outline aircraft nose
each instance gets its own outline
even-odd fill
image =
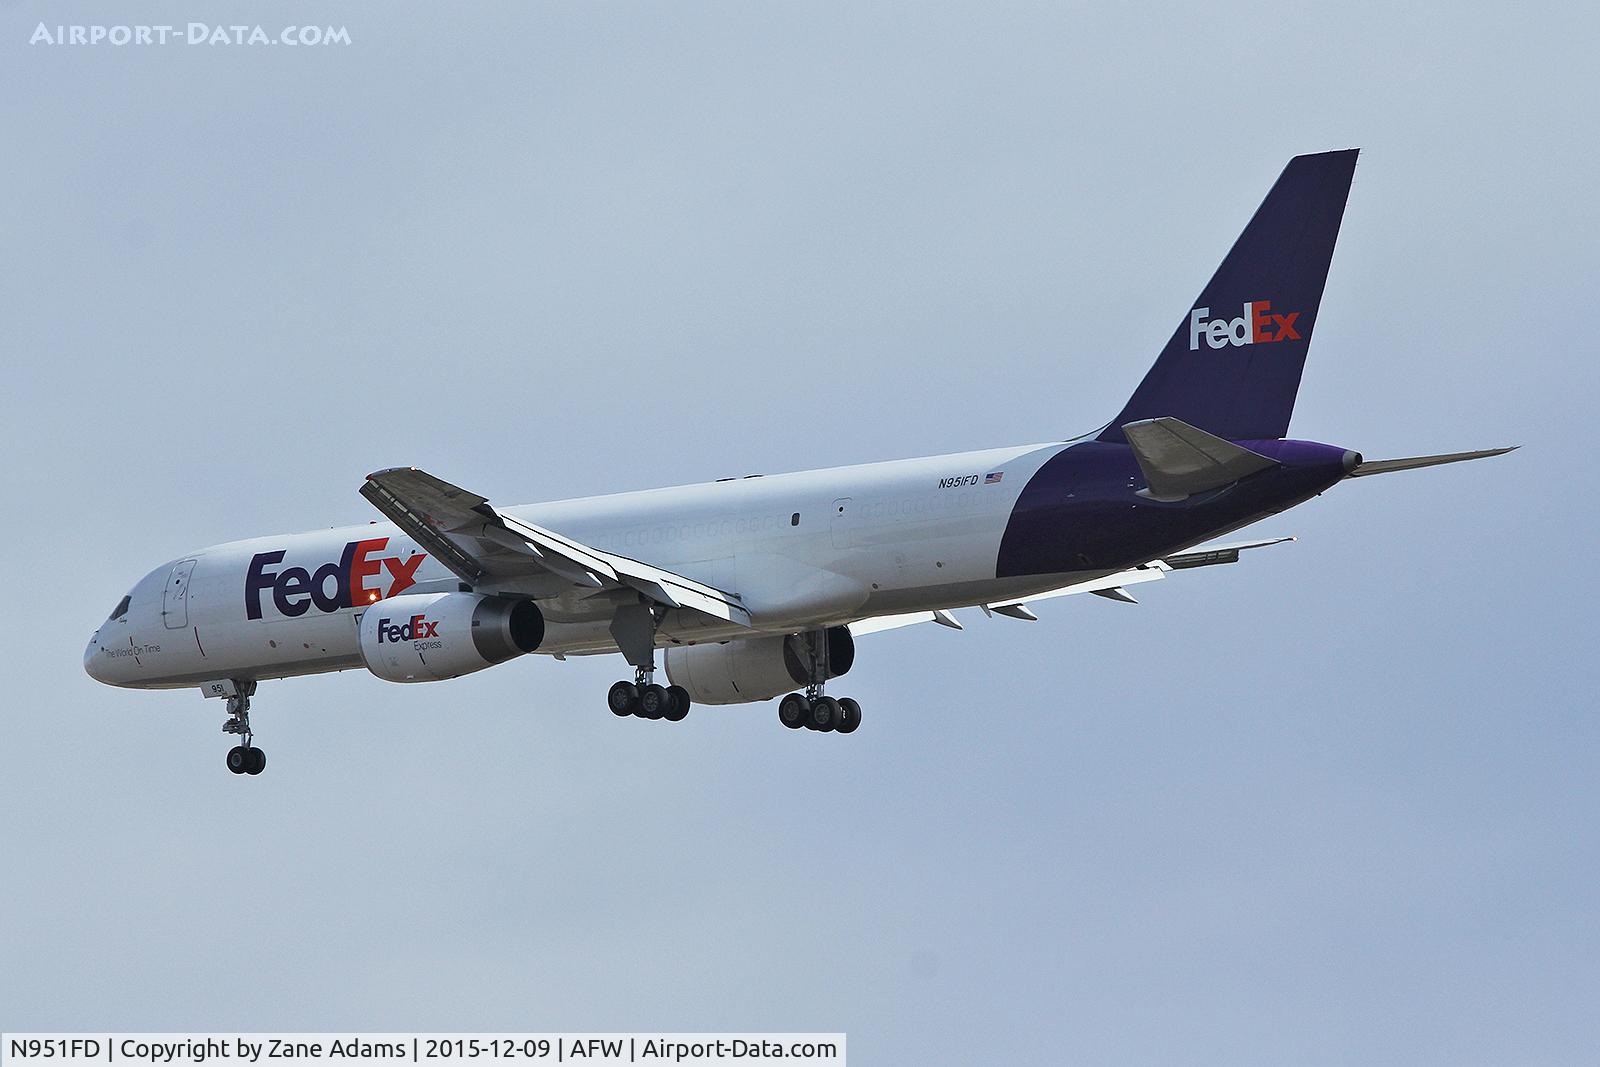
[[[103,658],[100,654],[99,635],[98,630],[91,638],[84,652],[83,666],[86,674],[93,679],[102,683],[106,682],[102,662]]]

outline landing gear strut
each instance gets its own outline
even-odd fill
[[[654,647],[657,618],[652,605],[623,605],[617,609],[610,631],[628,662],[636,668],[633,682],[618,681],[609,689],[607,703],[612,713],[620,717],[632,716],[677,722],[685,718],[691,706],[689,694],[682,686],[674,685],[664,687],[655,683]]]
[[[227,698],[226,708],[229,717],[224,723],[222,729],[224,733],[238,735],[243,743],[229,750],[226,760],[227,768],[234,774],[259,775],[266,766],[265,752],[253,745],[253,735],[249,720],[250,698],[256,688],[256,681],[237,681],[233,682],[237,692]]]
[[[824,695],[824,684],[829,675],[827,636],[825,632],[818,631],[799,635],[810,680],[804,692],[791,693],[780,700],[778,714],[783,725],[791,729],[807,729],[819,732],[853,733],[860,725],[862,716],[860,704],[852,698],[835,698]]]

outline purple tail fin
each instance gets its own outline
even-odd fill
[[[1119,416],[1099,436],[1099,441],[1124,442],[1123,424],[1170,416],[1220,437],[1237,440],[1282,438],[1286,435],[1359,151],[1353,149],[1293,157]]]

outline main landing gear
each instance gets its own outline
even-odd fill
[[[780,721],[790,729],[806,729],[822,732],[852,733],[860,726],[862,714],[860,704],[851,697],[837,699],[821,694],[821,684],[809,686],[806,692],[791,693],[780,701],[778,712]]]
[[[663,719],[673,722],[683,721],[692,705],[687,691],[679,685],[662,686],[652,681],[653,671],[638,668],[633,682],[619,681],[610,688],[607,699],[610,710],[619,717],[633,716],[654,720]]]
[[[805,666],[809,682],[804,692],[792,693],[781,699],[779,706],[779,719],[789,729],[804,728],[819,732],[853,733],[861,723],[861,706],[852,698],[837,699],[824,695],[824,683],[832,673],[829,660],[829,644],[825,630],[801,635]],[[847,663],[842,666],[840,673],[849,668]]]
[[[240,736],[242,743],[229,750],[225,761],[229,771],[235,774],[259,775],[264,769],[266,764],[265,752],[253,745],[253,735],[249,721],[250,696],[254,693],[256,685],[255,681],[235,681],[236,694],[227,697],[228,718],[222,726],[223,733]]]
[[[655,662],[655,632],[658,619],[656,608],[641,599],[640,603],[619,606],[609,629],[623,655],[635,669],[634,682],[619,681],[610,688],[607,699],[610,710],[619,717],[633,716],[677,722],[685,718],[691,706],[689,694],[683,687],[675,685],[664,687],[654,682]]]

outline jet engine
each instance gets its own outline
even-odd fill
[[[376,602],[366,609],[360,621],[359,640],[361,656],[371,673],[390,682],[419,682],[441,680],[471,673],[536,650],[544,638],[545,624],[541,611],[531,600],[489,596],[463,592],[400,595]]]
[[[809,680],[809,642],[820,637],[823,648],[823,680],[848,673],[854,657],[854,641],[847,627],[838,626],[819,633],[760,637],[717,644],[667,647],[663,656],[669,681],[684,688],[694,702],[704,704],[726,704],[762,701],[805,687]]]

